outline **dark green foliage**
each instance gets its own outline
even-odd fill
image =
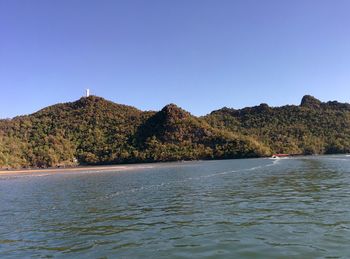
[[[306,154],[339,153],[350,152],[350,105],[336,102],[323,103],[310,96],[304,96],[301,106],[288,106],[273,108],[265,104],[255,107],[238,110],[224,108],[201,118],[197,118],[173,104],[168,105],[158,112],[143,112],[133,107],[117,104],[95,96],[91,96],[71,103],[53,105],[31,115],[17,117],[11,120],[0,120],[0,168],[39,167],[72,166],[79,164],[106,164],[203,159],[218,159],[268,156],[273,152]]]
[[[186,160],[199,159],[210,159],[215,158],[219,159],[226,158],[253,157],[268,155],[271,151],[253,139],[240,135],[234,134],[225,130],[219,130],[212,127],[204,120],[195,117],[173,104],[166,106],[159,112],[152,116],[140,126],[136,135],[139,149],[146,152],[147,158],[151,161],[166,161],[186,159]]]
[[[204,117],[212,126],[232,131],[241,133],[248,136],[253,136],[266,145],[275,153],[309,154],[340,153],[345,153],[350,151],[350,105],[336,102],[331,102],[323,103],[311,96],[304,96],[300,106],[286,106],[273,108],[263,104],[259,106],[237,110],[225,108],[214,112]]]

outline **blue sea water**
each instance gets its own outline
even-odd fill
[[[328,156],[302,157],[283,159],[251,159],[154,164],[147,168],[138,167],[124,171],[51,173],[47,172],[4,175],[0,175],[0,258],[200,258],[346,258],[350,256],[350,156]]]

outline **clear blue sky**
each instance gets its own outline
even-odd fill
[[[224,106],[237,108],[256,105],[265,102],[273,106],[288,104],[298,104],[304,94],[310,94],[324,101],[331,100],[350,101],[350,0],[344,0],[94,0],[30,0],[0,0],[0,118],[31,113],[51,104],[75,100],[82,96],[85,88],[90,88],[93,93],[116,102],[132,105],[144,110],[157,110],[172,102],[197,115],[202,115]]]

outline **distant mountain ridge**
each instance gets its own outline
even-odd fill
[[[269,156],[273,153],[314,154],[335,153],[345,153],[350,151],[350,104],[333,101],[324,103],[309,95],[305,95],[299,106],[293,105],[278,107],[271,107],[266,104],[240,109],[223,108],[201,117],[194,116],[174,104],[167,105],[160,111],[142,111],[134,107],[115,103],[96,96],[85,97],[73,102],[52,105],[30,115],[16,117],[10,120],[0,120],[0,168],[39,167],[72,166],[79,164],[107,164],[205,159],[217,159],[259,157]]]

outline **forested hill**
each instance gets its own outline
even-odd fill
[[[346,153],[350,152],[350,104],[333,101],[324,103],[311,96],[307,95],[302,98],[301,104],[298,106],[289,105],[280,107],[270,107],[266,104],[238,110],[226,108],[214,111],[209,115],[203,117],[211,126],[233,132],[239,132],[243,135],[252,136],[262,143],[269,147],[273,152],[280,153],[303,154],[323,154]]]
[[[0,168],[37,167],[46,167],[82,164],[101,164],[124,163],[183,160],[225,158],[254,157],[264,156],[270,153],[269,148],[259,143],[253,138],[228,131],[215,129],[204,120],[193,116],[175,105],[168,105],[158,112],[143,112],[133,107],[116,104],[94,95],[71,103],[53,105],[28,116],[22,116],[9,120],[0,120]]]
[[[107,164],[204,159],[218,159],[268,156],[276,152],[299,154],[345,153],[350,151],[350,105],[336,102],[323,103],[311,96],[304,96],[300,106],[269,107],[267,104],[238,110],[226,108],[215,111],[204,117],[196,117],[173,104],[166,105],[160,112],[141,111],[133,107],[114,103],[93,95],[73,102],[54,105],[27,116],[20,116],[10,120],[0,120],[0,168],[71,166],[82,164]]]

